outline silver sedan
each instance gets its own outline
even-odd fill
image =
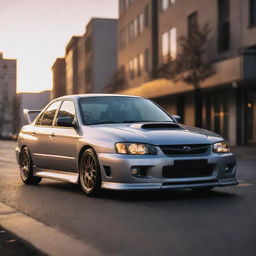
[[[231,153],[227,143],[222,137],[212,132],[202,129],[184,126],[177,121],[174,116],[170,115],[150,100],[141,97],[118,95],[86,94],[80,95],[65,96],[54,100],[45,107],[32,123],[23,127],[19,134],[16,154],[20,169],[21,178],[25,184],[38,184],[43,177],[75,183],[79,183],[84,192],[88,195],[96,195],[102,189],[129,190],[150,190],[188,188],[208,190],[218,186],[238,185],[236,178],[236,157]]]

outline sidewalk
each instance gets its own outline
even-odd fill
[[[39,251],[31,245],[19,238],[2,227],[0,225],[0,255],[3,256],[46,256],[46,255]]]
[[[0,256],[43,256],[47,255],[56,256],[82,256],[86,255],[95,256],[100,256],[105,255],[96,248],[91,247],[90,245],[58,230],[57,228],[48,226],[45,224],[5,204],[0,202],[0,224],[1,222],[0,230],[4,231],[0,235]],[[24,242],[29,240],[29,243]],[[34,247],[30,246],[31,243]]]

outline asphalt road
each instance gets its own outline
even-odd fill
[[[44,179],[40,186],[26,186],[21,182],[14,154],[15,142],[0,141],[0,201],[46,224],[57,228],[63,232],[81,240],[98,249],[106,255],[205,255],[209,256],[232,255],[256,255],[256,148],[251,148],[246,154],[237,149],[241,155],[238,160],[238,178],[241,184],[235,187],[217,188],[210,192],[205,193],[188,190],[180,190],[164,192],[123,192],[105,191],[100,198],[90,198],[84,195],[76,185]]]

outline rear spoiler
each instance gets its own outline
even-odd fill
[[[23,109],[23,113],[25,118],[28,123],[28,124],[32,123],[35,118],[32,118],[31,114],[36,114],[36,116],[42,111],[40,110],[35,110]]]

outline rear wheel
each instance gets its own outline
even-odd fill
[[[92,149],[88,149],[84,151],[80,160],[79,177],[80,185],[83,191],[89,196],[94,196],[98,194],[99,194],[101,186],[101,177],[100,168],[97,157],[95,153]]]
[[[33,173],[33,165],[29,150],[27,147],[24,147],[21,151],[20,155],[20,159],[19,163],[20,167],[20,174],[22,181],[26,184],[33,185],[37,185],[42,179],[42,178],[34,176]]]

